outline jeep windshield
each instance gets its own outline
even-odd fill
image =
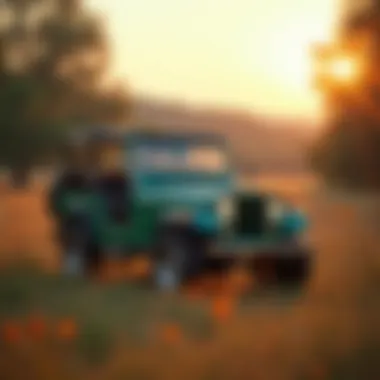
[[[135,154],[136,166],[141,170],[147,171],[164,172],[186,172],[209,173],[223,173],[227,171],[227,156],[223,147],[216,144],[195,144],[172,146],[169,144],[160,143],[162,144],[145,144],[137,148]]]

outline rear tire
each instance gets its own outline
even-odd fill
[[[85,262],[84,260],[86,248],[86,243],[82,236],[82,232],[74,228],[67,227],[61,228],[59,232],[59,239],[61,244],[62,252],[61,269],[61,273],[64,275],[79,277],[83,276],[85,272]]]
[[[64,249],[62,260],[61,269],[62,274],[71,276],[82,277],[88,277],[99,273],[103,263],[103,256],[99,248],[96,244],[90,243],[75,247],[75,246]]]
[[[104,255],[99,246],[95,243],[90,241],[87,245],[85,250],[83,259],[84,263],[84,274],[87,276],[95,276],[99,274],[102,267],[104,263]]]

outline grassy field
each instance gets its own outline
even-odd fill
[[[309,237],[316,249],[315,271],[308,286],[298,297],[279,292],[265,294],[254,286],[249,298],[241,298],[227,286],[217,285],[211,296],[203,293],[203,284],[186,290],[182,296],[159,295],[136,283],[127,281],[106,283],[98,281],[89,282],[59,277],[52,274],[59,263],[52,236],[53,226],[44,209],[43,188],[38,186],[27,193],[10,192],[3,185],[0,204],[0,247],[2,263],[25,262],[32,257],[50,274],[33,268],[3,269],[0,276],[0,379],[20,379],[112,379],[232,380],[237,379],[279,380],[316,379],[359,380],[380,378],[380,266],[379,203],[377,199],[328,194],[310,186],[266,179],[260,182],[261,187],[283,193],[309,212],[312,223]]]

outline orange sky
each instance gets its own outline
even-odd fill
[[[236,106],[273,114],[312,115],[318,112],[318,102],[308,83],[308,45],[312,40],[328,39],[334,15],[335,0],[88,0],[89,4],[107,17],[109,30],[113,39],[114,57],[114,71],[118,76],[126,78],[136,92],[160,97],[179,99],[194,103]]]

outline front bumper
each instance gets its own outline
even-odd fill
[[[302,257],[311,255],[312,250],[305,242],[291,241],[267,242],[259,242],[252,239],[240,240],[228,240],[222,239],[212,244],[208,252],[210,257],[219,258],[253,259],[263,257],[283,258]]]

